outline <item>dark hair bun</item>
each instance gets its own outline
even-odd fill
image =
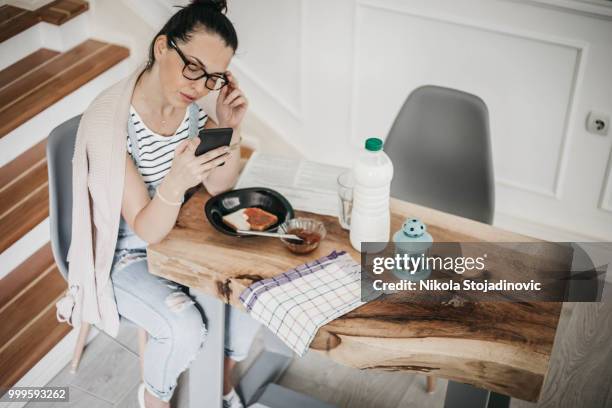
[[[216,11],[220,13],[225,13],[227,10],[227,2],[224,0],[192,0],[191,2],[191,6],[202,6],[207,7]]]
[[[155,55],[154,48],[155,42],[159,36],[164,35],[169,46],[172,41],[185,42],[189,41],[193,32],[197,30],[203,30],[210,34],[216,34],[235,52],[238,47],[238,38],[234,27],[232,23],[225,14],[227,10],[227,4],[226,0],[190,0],[189,5],[174,6],[178,9],[164,25],[153,39],[149,47],[149,58],[147,63],[146,70],[150,70],[155,64]]]

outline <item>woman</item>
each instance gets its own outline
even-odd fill
[[[227,68],[238,44],[235,29],[225,15],[225,1],[193,1],[173,15],[152,41],[148,63],[132,75],[100,94],[83,115],[78,129],[73,162],[73,223],[72,240],[68,258],[72,306],[75,323],[80,320],[95,323],[115,337],[118,329],[118,313],[146,330],[150,334],[144,355],[144,382],[139,389],[139,401],[148,408],[168,407],[179,376],[197,356],[204,344],[206,333],[206,319],[184,286],[150,274],[147,269],[146,244],[161,241],[174,226],[186,190],[201,183],[213,195],[231,189],[236,182],[239,168],[239,127],[249,105],[235,77]],[[245,313],[228,306],[226,322],[224,406],[239,407],[243,406],[230,383],[231,371],[235,363],[245,358],[259,324]],[[193,154],[199,143],[198,131],[203,128],[232,127],[234,132],[229,148],[222,147],[200,156]],[[216,104],[217,124],[195,102],[214,90],[219,92]],[[94,269],[94,279],[83,272]],[[91,213],[88,203],[88,193],[92,202]]]

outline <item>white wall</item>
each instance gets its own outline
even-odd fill
[[[8,0],[0,1],[0,6],[6,4],[12,5],[23,8],[29,10],[35,10],[49,3],[54,0]]]
[[[280,137],[264,140],[264,146],[272,143],[292,147],[310,159],[349,166],[354,153],[367,136],[385,137],[402,103],[413,89],[427,83],[460,89],[481,96],[489,107],[496,182],[496,225],[554,240],[612,239],[612,135],[600,136],[586,132],[585,119],[590,110],[612,114],[612,83],[609,72],[612,61],[612,7],[601,1],[583,2],[568,0],[283,0],[229,0],[230,16],[238,31],[240,47],[232,65],[250,99],[252,116]],[[149,33],[154,33],[173,12],[172,5],[186,3],[182,0],[95,0],[96,8],[105,9],[117,32],[137,30],[125,21],[133,13],[149,23]],[[139,35],[131,40],[140,48],[151,39],[139,28]],[[119,8],[127,6],[126,16],[113,17]]]
[[[259,116],[272,123],[310,158],[345,165],[350,163],[352,152],[369,136],[386,136],[401,105],[412,90],[423,84],[434,84],[463,90],[481,96],[489,107],[496,181],[496,223],[533,222],[569,232],[565,237],[612,239],[612,133],[606,137],[586,133],[585,122],[589,110],[612,113],[612,82],[609,75],[612,62],[612,19],[606,12],[612,10],[603,6],[601,16],[579,10],[551,7],[535,2],[476,0],[339,0],[332,2],[320,0],[232,0],[229,14],[236,25],[241,43],[235,67],[251,98],[252,108]]]
[[[155,27],[153,27],[143,19],[141,14],[129,6],[130,0],[124,2],[120,0],[89,0],[92,25],[90,29],[92,37],[101,39],[108,42],[120,44],[129,47],[131,56],[134,62],[132,67],[135,69],[137,64],[145,60],[147,56],[149,42],[156,32]]]

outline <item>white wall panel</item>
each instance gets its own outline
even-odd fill
[[[489,108],[496,180],[514,187],[547,195],[555,195],[558,170],[561,165],[569,115],[571,111],[581,49],[571,45],[464,24],[460,22],[443,20],[432,16],[407,14],[368,5],[360,5],[357,10],[355,76],[355,90],[353,135],[358,141],[373,135],[386,135],[409,92],[422,85],[431,84],[458,89],[481,97]],[[395,54],[390,64],[389,53]]]
[[[603,186],[600,207],[605,210],[612,212],[612,150],[610,156],[608,163],[608,168],[606,174],[605,182]]]
[[[246,76],[261,88],[278,103],[283,105],[291,114],[299,118],[301,106],[300,94],[301,60],[300,56],[301,46],[301,0],[260,0],[255,2],[247,0],[234,0],[231,4],[231,18],[238,33],[248,32],[248,35],[239,35],[239,48],[233,62],[242,72]],[[251,30],[254,25],[259,29]],[[272,14],[269,10],[276,10]]]

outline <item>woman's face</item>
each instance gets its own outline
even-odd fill
[[[167,36],[159,36],[155,42],[155,56],[158,67],[160,82],[165,99],[174,106],[182,108],[208,94],[210,90],[205,86],[206,77],[196,80],[186,79],[182,74],[184,63],[179,54],[175,49],[167,45]],[[211,34],[201,29],[193,32],[189,41],[185,43],[177,40],[175,44],[188,60],[202,68],[209,74],[220,74],[225,73],[234,53],[233,49],[225,44],[222,38],[216,34]]]

